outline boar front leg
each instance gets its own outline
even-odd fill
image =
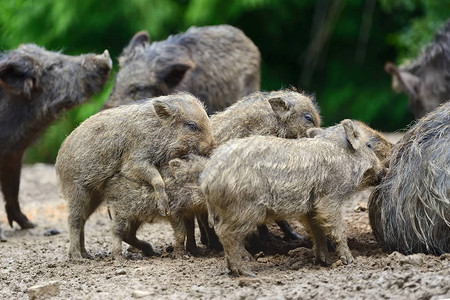
[[[155,192],[155,196],[157,204],[157,208],[159,212],[162,216],[167,216],[170,212],[169,202],[168,197],[165,191],[165,184],[159,172],[155,166],[151,164],[148,160],[141,159],[134,163],[128,163],[123,166],[121,171],[123,175],[127,177],[136,179],[140,181],[142,180],[148,182],[153,188]]]
[[[313,241],[313,251],[315,254],[315,263],[322,263],[326,265],[331,265],[331,257],[330,257],[327,245],[327,237],[317,223],[312,214],[309,214],[301,218],[301,223],[309,233]]]
[[[318,226],[329,236],[336,245],[336,250],[339,255],[341,260],[344,264],[348,264],[354,261],[353,257],[347,243],[346,224],[343,217],[342,208],[342,204],[340,201],[331,199],[322,199],[322,201],[318,201],[315,208],[315,221]]]
[[[32,228],[36,226],[33,223],[29,221],[27,217],[21,212],[20,207],[18,200],[19,187],[20,181],[22,153],[15,153],[17,154],[8,155],[1,161],[0,166],[0,179],[2,191],[6,202],[5,208],[7,213],[8,221],[11,227],[14,220],[24,229],[27,228]]]

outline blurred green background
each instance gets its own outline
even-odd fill
[[[60,143],[77,125],[89,116],[97,112],[109,95],[117,68],[117,57],[136,31],[145,29],[149,32],[152,40],[161,40],[172,34],[182,32],[193,25],[200,26],[227,23],[242,29],[259,48],[262,54],[262,90],[271,90],[293,86],[315,95],[320,107],[325,126],[331,125],[345,118],[359,119],[380,130],[393,131],[405,128],[412,120],[406,95],[395,95],[390,89],[390,77],[382,70],[385,62],[403,63],[409,58],[414,58],[431,38],[434,32],[450,15],[450,1],[444,0],[217,0],[75,0],[68,1],[42,0],[0,0],[0,50],[12,49],[23,43],[35,43],[51,50],[61,50],[65,53],[73,55],[90,52],[102,53],[104,49],[109,49],[115,65],[108,84],[86,104],[63,115],[61,119],[48,128],[43,136],[27,151],[25,162],[54,162]]]

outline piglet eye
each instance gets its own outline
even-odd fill
[[[371,143],[367,143],[367,147],[371,149],[372,149],[372,144]]]
[[[186,122],[185,125],[191,129],[193,131],[199,131],[201,130],[199,126],[194,122],[190,121]]]
[[[311,123],[313,123],[313,119],[311,114],[307,113],[302,116],[306,119],[305,120]]]

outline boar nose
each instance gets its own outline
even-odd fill
[[[100,60],[105,60],[107,63],[110,69],[111,67],[112,69],[112,61],[108,50],[106,50],[100,55],[96,55],[96,58]]]
[[[210,156],[217,145],[214,139],[208,143],[203,144],[203,147],[201,147],[201,154],[206,156]]]

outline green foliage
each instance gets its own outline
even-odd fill
[[[66,1],[42,0],[0,0],[0,50],[12,49],[23,43],[30,42],[72,55],[89,52],[101,53],[106,47],[116,59],[134,33],[143,29],[148,31],[152,40],[165,39],[168,35],[184,31],[192,25],[199,26],[226,23],[239,27],[256,43],[262,54],[262,90],[271,90],[293,86],[315,95],[321,109],[325,125],[331,125],[345,118],[360,119],[379,129],[389,131],[405,128],[412,119],[406,96],[394,94],[390,88],[390,77],[382,70],[386,61],[401,62],[416,55],[450,14],[450,1],[426,0],[318,0],[157,0],[88,0]],[[44,161],[54,162],[60,143],[78,124],[99,110],[111,90],[117,67],[115,60],[115,68],[108,83],[101,93],[94,96],[85,104],[64,114],[59,121],[54,123],[26,154],[26,162]]]
[[[433,35],[438,29],[450,16],[450,1],[442,0],[400,0],[396,1],[388,0],[380,0],[382,7],[385,11],[395,15],[403,11],[418,12],[416,16],[408,20],[400,30],[394,31],[388,35],[387,43],[395,46],[398,52],[398,59],[400,64],[409,58],[415,57],[419,54],[421,49],[428,43]]]

